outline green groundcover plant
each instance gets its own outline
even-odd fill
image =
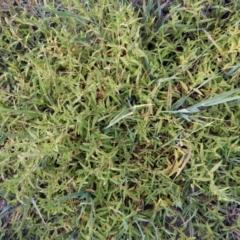
[[[104,0],[94,1],[62,0],[15,6],[5,5],[5,10],[0,12],[0,191],[1,239],[210,239],[240,239],[240,234],[240,28],[239,1],[208,0],[204,1],[114,1]]]

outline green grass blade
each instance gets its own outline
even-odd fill
[[[44,114],[42,113],[38,113],[26,110],[18,110],[6,108],[0,107],[0,112],[3,112],[12,114],[21,115],[21,114],[26,116],[33,117],[40,117]]]
[[[75,19],[84,25],[86,25],[87,21],[91,21],[90,20],[88,17],[78,16],[70,12],[65,10],[66,11],[59,11],[54,9],[50,9],[45,7],[36,6],[36,8],[42,11],[43,11],[55,14],[59,16],[59,17],[68,18],[73,18]]]

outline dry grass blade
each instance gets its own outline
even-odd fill
[[[192,156],[192,146],[190,146],[189,150],[188,148],[188,153],[185,159],[184,160],[182,165],[177,172],[175,178],[174,176],[173,183],[175,180],[181,173],[191,158]]]

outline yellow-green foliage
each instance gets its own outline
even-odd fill
[[[43,6],[33,7],[34,11],[27,8],[12,8],[1,13],[0,40],[0,192],[8,204],[2,209],[1,218],[9,224],[1,229],[1,239],[91,239],[199,239],[239,239],[240,187],[240,139],[240,86],[239,82],[240,70],[240,40],[239,5],[236,1],[225,3],[219,0],[197,1],[175,1],[167,6],[160,2],[146,1],[142,3],[104,0],[92,1],[64,1],[60,4],[47,3]]]

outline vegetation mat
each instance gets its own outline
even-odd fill
[[[240,239],[240,53],[240,26],[239,1],[222,0],[146,1],[131,1],[89,0],[33,1],[2,1],[0,15],[0,205],[0,239],[110,239]]]

